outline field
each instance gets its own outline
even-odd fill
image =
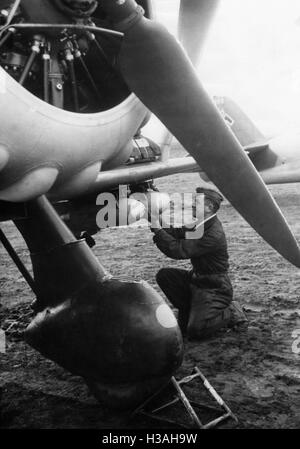
[[[249,329],[241,331],[221,331],[213,338],[202,343],[185,342],[185,356],[183,364],[177,374],[178,378],[191,372],[192,368],[197,364],[240,420],[237,426],[230,420],[225,427],[252,428],[300,428],[300,281],[299,270],[287,262],[266,244],[225,200],[219,214],[227,234],[231,264],[230,272],[235,292],[235,299],[243,305],[249,319]],[[102,407],[90,394],[82,379],[71,375],[53,363],[45,359],[23,342],[22,331],[31,319],[30,303],[34,299],[32,293],[0,244],[0,328],[6,331],[6,352],[0,354],[0,428],[103,428],[107,429],[128,428],[165,427],[162,423],[137,417],[129,422],[126,415],[112,412]],[[97,234],[95,252],[103,264],[113,275],[123,279],[146,280],[156,288],[155,275],[159,268],[166,266],[189,266],[188,262],[169,261],[153,244],[151,232],[147,229],[108,229]],[[271,186],[271,191],[286,217],[299,242],[300,240],[300,185]],[[192,192],[200,182],[197,174],[177,175],[159,180],[157,184],[161,191]],[[24,262],[29,266],[29,257],[22,238],[11,223],[6,223],[1,226]],[[187,391],[192,398],[203,397],[198,385],[194,383]],[[183,412],[179,409],[172,412],[172,419],[183,420]]]

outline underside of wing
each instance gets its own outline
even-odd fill
[[[100,172],[92,189],[98,192],[107,190],[117,186],[120,184],[134,184],[143,182],[150,179],[158,178],[179,173],[195,172],[199,171],[199,166],[193,157],[181,157],[179,158],[172,158],[166,161],[161,161],[142,163],[137,165],[125,166],[115,169]]]

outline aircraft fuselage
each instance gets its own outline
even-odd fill
[[[60,109],[46,103],[33,95],[21,86],[0,67],[0,100],[1,104],[0,119],[0,200],[15,202],[25,201],[48,192],[53,196],[66,198],[74,196],[79,192],[84,192],[95,180],[100,170],[115,167],[125,162],[129,158],[132,148],[131,139],[147,117],[148,111],[135,95],[131,94],[123,101],[111,109],[97,113],[87,114],[79,114]]]

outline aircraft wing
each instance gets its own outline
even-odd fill
[[[131,165],[125,165],[109,170],[99,172],[96,180],[91,190],[94,192],[99,192],[111,189],[121,184],[131,184],[140,183],[151,179],[155,179],[181,173],[188,173],[199,172],[200,175],[204,182],[209,181],[209,180],[205,173],[198,164],[193,157],[189,156],[184,157],[170,158],[163,160],[151,162],[147,162]],[[257,142],[257,143],[243,147],[249,156],[268,149],[268,142]]]
[[[192,156],[188,155],[184,157],[168,158],[167,160],[163,159],[159,161],[147,162],[131,165],[125,165],[109,170],[99,172],[96,180],[91,189],[92,192],[99,192],[109,190],[121,184],[133,184],[143,182],[150,179],[154,179],[181,173],[187,173],[198,172],[203,182],[210,182],[209,178]],[[296,167],[291,171],[289,166],[274,167],[270,170],[260,170],[256,167],[265,184],[286,183],[300,182],[300,167]],[[269,141],[265,140],[260,140],[251,144],[242,146],[255,166],[255,156],[267,153],[270,149]]]
[[[249,156],[268,149],[269,147],[269,143],[266,141],[260,141],[244,146],[245,151],[247,152]]]
[[[147,180],[166,176],[179,173],[196,172],[200,170],[199,166],[193,157],[180,157],[178,158],[171,158],[166,161],[147,162],[133,165],[124,166],[117,168],[100,172],[93,186],[93,190],[98,192],[107,190],[119,185],[120,184],[132,184],[142,182]]]

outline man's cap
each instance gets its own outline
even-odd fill
[[[196,193],[200,193],[204,194],[205,197],[213,202],[219,207],[224,198],[223,197],[223,196],[216,191],[212,189],[197,187],[196,189]]]

